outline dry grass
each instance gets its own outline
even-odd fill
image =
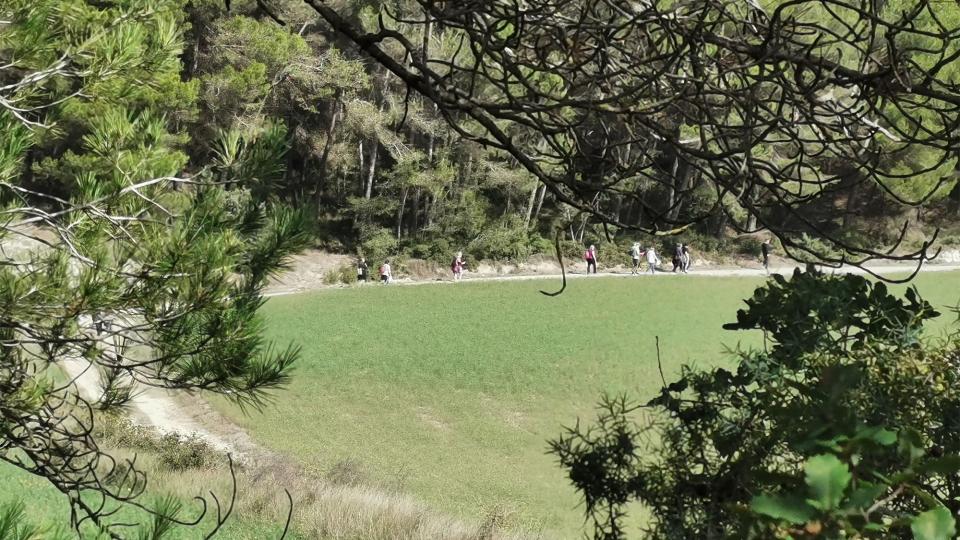
[[[368,484],[369,480],[354,462],[347,461],[339,464],[325,474],[313,474],[285,462],[265,463],[249,468],[238,467],[236,513],[244,519],[281,525],[286,521],[289,505],[285,490],[290,492],[294,502],[291,530],[297,537],[330,540],[523,540],[541,538],[540,535],[504,530],[503,525],[507,520],[508,512],[501,508],[491,509],[483,520],[473,523],[441,514],[413,498],[387,486]],[[185,501],[197,496],[207,496],[212,491],[222,500],[230,494],[232,484],[225,456],[217,464],[180,471],[171,470],[159,454],[143,449],[146,445],[138,445],[137,464],[147,475],[151,493],[172,494]],[[129,448],[113,448],[108,451],[118,459],[133,458],[135,451]]]
[[[402,268],[403,273],[415,280],[431,280],[450,277],[450,270],[436,262],[411,258],[403,261]]]

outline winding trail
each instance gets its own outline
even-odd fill
[[[230,454],[239,461],[248,465],[255,465],[259,463],[275,463],[278,456],[256,444],[246,432],[216,411],[210,404],[197,393],[166,389],[137,384],[132,397],[124,409],[132,422],[152,428],[163,434],[174,433],[182,437],[198,437],[217,449]],[[100,374],[90,362],[80,357],[73,357],[60,360],[59,364],[76,387],[80,396],[92,403],[98,401],[102,394]]]
[[[182,436],[198,436],[221,450],[232,453],[238,460],[248,462],[275,461],[276,455],[260,446],[241,428],[218,412],[199,394],[168,390],[140,385],[128,408],[132,421],[154,428],[163,433],[176,433]],[[634,276],[627,272],[606,272],[591,276],[581,273],[567,273],[568,280],[591,279],[676,279],[716,277],[764,277],[762,268],[728,268],[694,269],[687,275],[662,272],[655,275],[645,274]],[[95,401],[101,394],[99,375],[85,359],[72,358],[62,361],[63,368],[75,382],[82,396]],[[484,282],[542,280],[561,280],[561,274],[532,274],[525,275],[466,277],[463,282]],[[337,287],[319,284],[313,287],[287,288],[272,286],[265,295],[269,297],[284,296]],[[888,276],[912,271],[914,267],[905,265],[879,265],[870,268],[873,273]],[[929,264],[922,267],[921,272],[960,271],[960,264]],[[394,281],[396,285],[408,286],[435,284],[454,284],[451,280],[426,280],[418,281],[405,279]],[[847,267],[840,269],[822,269],[826,272],[864,274],[865,270],[855,267]],[[780,264],[773,269],[773,273],[788,274],[800,266]]]
[[[600,272],[594,275],[584,274],[581,269],[566,272],[567,280],[583,279],[616,278],[652,279],[677,278],[731,277],[762,277],[766,275],[762,267],[724,266],[712,266],[702,269],[698,266],[692,268],[689,274],[675,274],[669,271],[659,271],[654,275],[647,273],[633,275],[628,271],[624,270]],[[862,267],[844,266],[840,268],[816,267],[826,274],[847,273],[861,275],[870,273],[892,278],[913,272],[916,266],[906,264],[868,265],[869,272]],[[482,275],[472,276],[466,271],[463,282],[495,282],[508,281],[551,280],[560,281],[564,276],[559,273],[536,273],[512,275]],[[268,287],[265,297],[273,297],[293,295],[319,290],[350,287],[345,285],[328,285],[319,282],[295,287],[276,285]],[[395,279],[390,285],[410,286],[448,284],[454,284],[453,279],[441,278],[416,280],[407,278]],[[960,264],[926,264],[921,268],[920,273],[960,271]],[[806,265],[792,264],[780,264],[772,267],[770,274],[791,275],[795,269],[803,269]],[[368,285],[380,285],[372,281]]]

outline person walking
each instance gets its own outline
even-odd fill
[[[689,267],[690,269],[691,258],[689,250],[689,246],[686,244],[682,244],[681,264],[681,268],[683,273],[688,273]]]
[[[770,252],[772,247],[770,243],[770,239],[768,237],[761,245],[761,251],[763,263],[763,266],[767,274],[769,275],[769,258]]]
[[[640,242],[634,242],[630,250],[630,254],[632,259],[632,275],[638,275],[641,257],[642,248],[641,247]]]
[[[363,283],[368,282],[368,265],[364,257],[360,257],[360,258],[357,264],[357,281]]]
[[[379,271],[380,275],[381,283],[388,284],[392,282],[392,271],[389,260],[386,260],[382,266],[381,264]]]
[[[588,250],[584,254],[584,258],[587,264],[587,273],[589,275],[591,266],[595,275],[597,272],[597,258],[596,249],[594,245],[590,245]]]
[[[682,245],[679,241],[675,245],[672,260],[673,267],[671,272],[676,273],[678,269],[682,269]]]
[[[661,262],[655,250],[654,246],[650,246],[646,251],[646,258],[650,274],[656,274],[656,268]]]
[[[460,281],[462,278],[463,269],[465,265],[463,258],[462,252],[458,251],[455,256],[451,264],[451,270],[453,274],[453,278],[455,282]]]

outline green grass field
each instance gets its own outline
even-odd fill
[[[375,482],[394,485],[445,511],[471,517],[505,512],[511,525],[544,532],[546,538],[578,537],[583,521],[578,499],[547,450],[547,440],[580,417],[590,422],[597,399],[602,392],[626,392],[640,401],[650,398],[660,385],[654,340],[659,335],[666,378],[674,377],[683,363],[707,366],[729,361],[723,346],[756,345],[760,336],[722,330],[762,278],[717,278],[664,276],[659,278],[573,280],[564,294],[554,299],[539,294],[538,288],[555,289],[559,282],[518,281],[331,290],[271,299],[265,307],[269,337],[281,343],[298,342],[304,349],[291,386],[263,413],[246,416],[223,401],[217,404],[264,444],[295,457],[310,469],[322,472],[349,461]],[[923,296],[939,307],[960,301],[960,273],[921,275],[915,282]],[[938,326],[942,329],[953,316],[947,312]]]
[[[6,463],[0,463],[0,506],[19,500],[25,504],[26,517],[29,523],[42,529],[40,538],[75,538],[69,526],[69,508],[67,498],[44,480],[25,473]],[[268,523],[238,512],[232,519],[228,520],[218,537],[236,540],[256,540],[279,537],[283,528],[283,522]],[[148,469],[151,487],[141,502],[152,506],[158,493],[175,493],[183,490],[181,475],[198,473],[192,472],[169,475],[164,475]],[[206,519],[201,527],[176,527],[166,538],[170,540],[201,540],[213,528],[212,519]],[[182,502],[184,511],[183,517],[193,519],[201,509],[191,497],[195,495],[210,497],[202,486],[193,490],[189,495],[180,493],[178,498]],[[125,509],[108,519],[109,523],[146,523],[150,520],[146,514],[129,509]],[[214,478],[219,481],[216,489],[222,497],[227,487],[220,478],[223,474],[209,471],[200,473],[202,478]],[[84,528],[83,540],[107,538],[107,535],[97,535],[93,526]],[[126,536],[137,537],[128,527],[117,531]],[[213,518],[214,509],[207,517]],[[289,535],[293,539],[300,538],[295,535]],[[59,537],[56,533],[65,533]],[[206,489],[213,488],[207,484]]]

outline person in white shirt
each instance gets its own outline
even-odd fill
[[[656,268],[661,262],[653,246],[650,246],[646,251],[646,258],[648,265],[650,274],[656,274]]]
[[[389,259],[380,267],[380,276],[382,284],[387,284],[392,282],[392,273]]]
[[[631,274],[634,275],[638,275],[641,257],[641,247],[640,242],[634,242],[630,250],[633,266]]]

